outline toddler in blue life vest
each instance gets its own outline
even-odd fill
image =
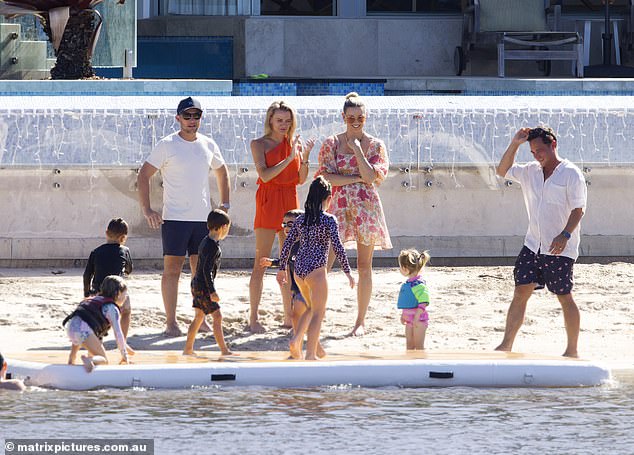
[[[406,343],[407,350],[423,350],[424,346],[425,336],[429,318],[426,308],[429,304],[429,294],[425,280],[421,277],[420,273],[424,266],[429,261],[430,257],[427,251],[419,252],[414,249],[409,249],[400,251],[398,259],[401,274],[407,277],[406,283],[402,283],[398,297],[397,308],[402,309],[401,322],[405,325]]]

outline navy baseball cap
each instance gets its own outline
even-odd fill
[[[186,110],[194,108],[199,110],[202,112],[203,110],[199,101],[198,100],[191,97],[189,97],[180,101],[178,105],[177,111],[177,115],[179,115]]]

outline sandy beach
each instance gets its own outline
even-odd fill
[[[434,299],[429,308],[430,322],[425,347],[430,350],[459,350],[490,351],[501,341],[507,309],[513,292],[512,266],[431,267],[424,271]],[[82,298],[82,269],[0,268],[0,351],[7,352],[46,349],[67,349],[70,345],[60,324]],[[576,264],[574,296],[581,310],[581,331],[579,349],[580,357],[604,362],[616,369],[634,368],[634,352],[631,347],[634,324],[631,308],[634,279],[634,264],[617,262],[609,264]],[[367,318],[366,335],[362,337],[348,337],[356,312],[356,293],[348,287],[345,275],[336,271],[330,274],[330,294],[326,318],[322,327],[322,341],[326,350],[332,352],[405,350],[404,332],[395,303],[402,277],[396,268],[375,269],[373,297]],[[287,350],[289,330],[282,327],[282,307],[274,272],[269,271],[265,277],[260,319],[268,332],[256,335],[245,330],[248,313],[248,284],[250,271],[224,269],[219,272],[217,283],[224,318],[225,336],[232,349],[236,351]],[[186,337],[166,338],[162,336],[165,318],[160,292],[160,270],[135,270],[128,281],[133,311],[129,342],[133,348],[141,350],[181,350]],[[514,351],[560,356],[566,345],[561,310],[555,296],[538,290],[529,303],[526,320],[515,343]],[[185,331],[193,315],[189,290],[189,274],[182,274],[177,315],[181,328]],[[217,351],[213,336],[206,334],[198,337],[194,348],[199,351]],[[111,331],[106,343],[107,349],[116,349]],[[118,359],[118,354],[112,350],[112,360]]]

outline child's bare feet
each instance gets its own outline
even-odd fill
[[[92,372],[95,366],[93,362],[92,357],[84,355],[82,355],[81,358],[83,365],[85,369],[88,373]]]

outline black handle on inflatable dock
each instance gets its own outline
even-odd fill
[[[446,372],[430,371],[429,374],[429,378],[448,379],[450,379],[454,377],[454,373],[452,372]]]
[[[236,375],[234,374],[212,374],[211,377],[211,381],[235,381],[236,379]]]

